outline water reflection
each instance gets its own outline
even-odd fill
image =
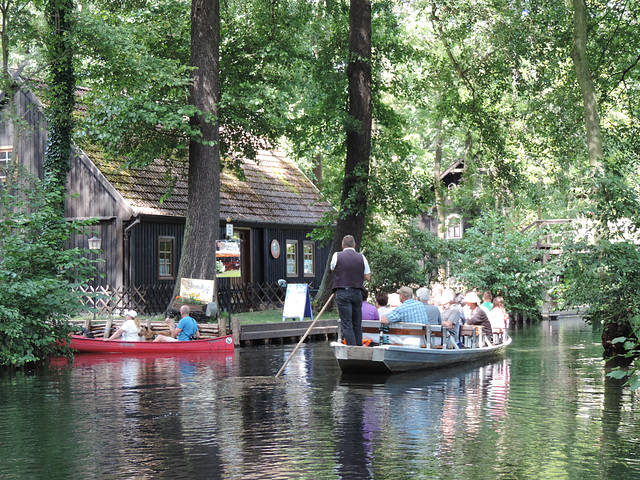
[[[601,479],[640,478],[640,407],[638,399],[616,381],[604,376],[598,335],[578,320],[566,319],[558,322],[520,327],[514,332],[514,342],[503,361],[417,373],[375,377],[341,375],[326,343],[304,345],[278,380],[273,377],[295,346],[291,345],[239,349],[231,354],[170,357],[99,355],[78,356],[72,365],[55,361],[50,368],[29,375],[19,374],[0,377],[0,399],[6,411],[0,418],[0,478],[218,478],[225,479],[358,478],[486,478]]]

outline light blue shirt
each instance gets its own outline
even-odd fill
[[[407,299],[390,313],[386,314],[387,319],[390,323],[401,322],[425,324],[429,324],[427,312],[422,302],[412,299]]]
[[[190,341],[191,337],[195,335],[198,330],[197,322],[193,318],[189,316],[185,316],[178,322],[177,328],[182,330],[178,335],[178,340],[183,341]]]

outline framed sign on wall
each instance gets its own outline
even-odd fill
[[[273,258],[275,259],[279,258],[281,251],[279,241],[275,239],[273,239],[270,245],[270,251]]]

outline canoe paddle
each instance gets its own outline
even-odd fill
[[[292,352],[287,359],[278,372],[275,376],[276,380],[281,374],[286,366],[295,354],[300,346],[304,341],[320,317],[324,312],[330,303],[333,299],[335,295],[333,292],[319,313],[313,321]]]

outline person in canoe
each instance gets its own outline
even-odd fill
[[[175,328],[170,318],[166,318],[165,321],[168,325],[171,333],[171,337],[164,335],[158,335],[154,341],[155,342],[190,341],[188,340],[200,339],[200,334],[197,323],[190,315],[190,309],[186,304],[180,307],[181,319]]]
[[[141,340],[140,336],[138,335],[140,331],[140,325],[139,320],[137,317],[137,312],[132,310],[125,311],[125,320],[121,326],[109,337],[104,339],[104,341],[108,341],[120,338],[122,341],[131,342],[136,342]]]

